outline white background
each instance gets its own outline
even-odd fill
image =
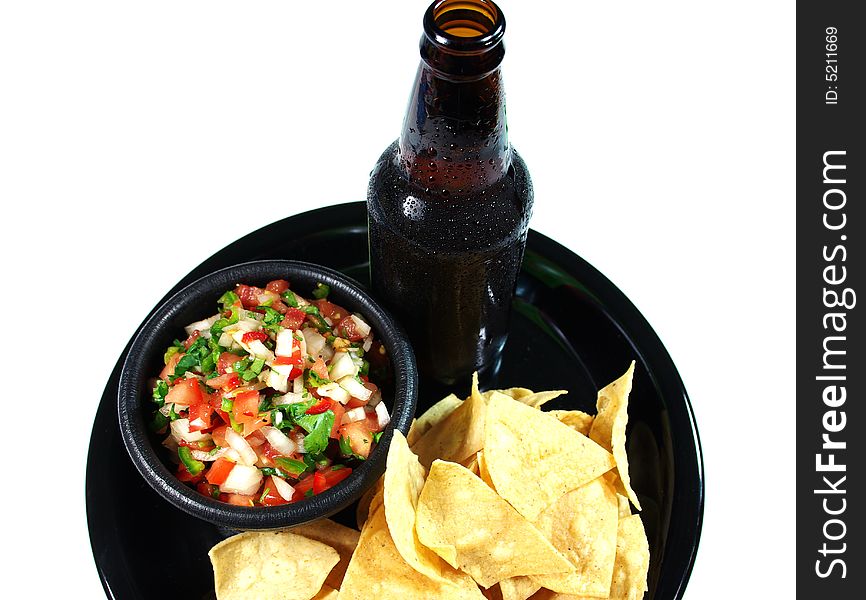
[[[5,383],[2,452],[4,535],[4,582],[22,585],[29,597],[99,597],[102,593],[89,548],[84,506],[85,461],[93,415],[115,360],[141,319],[175,282],[214,252],[246,233],[290,214],[334,203],[364,199],[368,172],[385,146],[397,136],[415,69],[425,0],[331,2],[109,1],[34,2],[0,2],[0,184]],[[537,189],[533,227],[581,254],[630,296],[666,344],[690,392],[704,444],[707,494],[704,534],[686,598],[780,598],[793,596],[794,247],[794,2],[737,0],[717,4],[682,0],[599,2],[501,1],[508,23],[505,69],[510,137],[529,165]],[[24,506],[24,518],[7,514]]]

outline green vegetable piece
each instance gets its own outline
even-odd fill
[[[229,310],[232,307],[240,300],[236,293],[232,291],[227,291],[222,295],[218,301],[219,305],[220,303],[223,311]]]
[[[317,283],[316,288],[312,291],[312,295],[317,299],[326,299],[330,291],[330,288],[327,284]]]
[[[329,410],[316,415],[303,415],[298,417],[295,422],[308,432],[304,440],[304,448],[308,454],[318,454],[324,451],[328,444],[330,433],[333,427],[335,416],[333,411]]]
[[[384,433],[385,432],[381,431],[373,434],[373,441],[378,444],[380,439]]]
[[[300,475],[307,471],[307,466],[304,462],[286,457],[276,457],[273,459],[276,464],[292,477],[296,478]]]
[[[164,364],[168,364],[172,356],[181,350],[176,346],[172,346],[167,349],[164,355]]]
[[[295,308],[299,308],[299,303],[295,294],[291,290],[287,290],[281,294],[282,299],[290,306]]]
[[[250,370],[254,372],[256,375],[260,374],[265,364],[265,360],[261,358],[256,358],[250,367]]]
[[[227,413],[231,413],[233,410],[233,403],[234,405],[233,399],[227,398],[223,398],[221,402],[221,410]]]
[[[152,396],[153,400],[158,406],[162,406],[164,403],[164,399],[168,393],[169,389],[167,384],[165,381],[160,379],[157,382],[154,387]]]
[[[206,468],[204,463],[193,458],[190,448],[181,445],[178,449],[178,455],[182,463],[186,468],[192,476],[200,474]]]
[[[169,410],[169,417],[170,421],[175,421],[176,419],[180,418],[180,416],[175,410],[175,405],[171,403]]]
[[[285,479],[291,476],[279,468],[267,467],[262,467],[259,469],[263,476],[276,476]]]
[[[271,488],[267,487],[266,487],[260,497],[259,502],[263,503],[265,498],[269,493]]]

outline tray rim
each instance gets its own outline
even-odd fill
[[[672,529],[676,523],[678,538],[674,542],[687,542],[690,546],[689,556],[675,583],[674,598],[681,599],[692,573],[701,538],[705,503],[705,476],[702,447],[693,408],[681,377],[669,353],[658,335],[636,306],[611,280],[571,249],[531,228],[528,237],[534,246],[541,246],[549,251],[537,252],[548,259],[555,253],[557,264],[566,264],[568,271],[584,271],[593,281],[592,289],[600,287],[605,290],[617,308],[615,312],[620,318],[611,320],[622,331],[639,331],[644,338],[655,345],[654,356],[661,361],[668,376],[665,381],[677,391],[671,396],[665,395],[666,402],[675,395],[682,403],[684,420],[679,426],[688,433],[688,441],[693,443],[693,456],[688,465],[682,465],[681,459],[674,462],[675,474],[681,469],[695,469],[696,487],[690,490],[674,489],[674,506],[684,495],[692,500],[688,522],[670,520],[662,557],[663,564],[674,545],[669,542]],[[304,221],[337,223],[342,220],[348,229],[358,229],[359,216],[366,220],[366,201],[354,201],[325,206],[291,215],[263,226],[230,243],[206,259],[176,283],[142,320],[121,353],[109,377],[97,407],[97,412],[102,409],[108,387],[119,377],[119,372],[132,341],[159,305],[190,282],[215,269],[215,264],[223,260],[226,255],[243,253],[244,249],[250,254],[261,245],[258,241],[263,231],[280,227],[291,220],[294,227],[303,227]],[[94,543],[92,494],[90,482],[98,436],[95,417],[88,446],[85,475],[85,502],[88,533],[93,557],[106,597],[111,599],[118,598],[101,563]],[[641,358],[646,364],[650,362],[642,351]]]

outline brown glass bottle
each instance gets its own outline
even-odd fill
[[[523,255],[533,199],[531,180],[524,162],[509,144],[500,64],[504,55],[503,35],[506,23],[500,9],[490,0],[438,0],[426,11],[420,48],[421,60],[400,138],[385,150],[372,172],[368,191],[369,237],[372,282],[375,293],[388,306],[409,333],[422,373],[444,383],[451,383],[492,365],[505,343],[514,288]]]

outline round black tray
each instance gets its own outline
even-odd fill
[[[630,301],[600,273],[568,249],[531,230],[515,299],[512,323],[501,366],[490,387],[570,390],[545,408],[573,408],[595,413],[596,391],[623,373],[632,359],[637,361],[629,413],[628,450],[632,483],[640,497],[651,553],[648,600],[681,599],[692,568],[700,536],[704,501],[703,470],[699,438],[688,397],[674,364],[655,333]],[[186,600],[214,598],[212,572],[206,551],[226,535],[214,526],[186,515],[158,497],[136,472],[121,442],[116,415],[117,384],[124,351],[106,386],[96,414],[87,461],[86,500],[89,531],[96,565],[107,596],[116,599],[182,598]],[[335,268],[363,282],[368,282],[366,207],[362,201],[328,207],[286,218],[243,237],[208,259],[176,285],[166,296],[210,271],[253,259],[284,258],[308,261]],[[418,414],[448,391],[421,380]],[[336,516],[345,523],[354,525],[354,509]],[[453,391],[462,397],[469,393],[467,382]]]

